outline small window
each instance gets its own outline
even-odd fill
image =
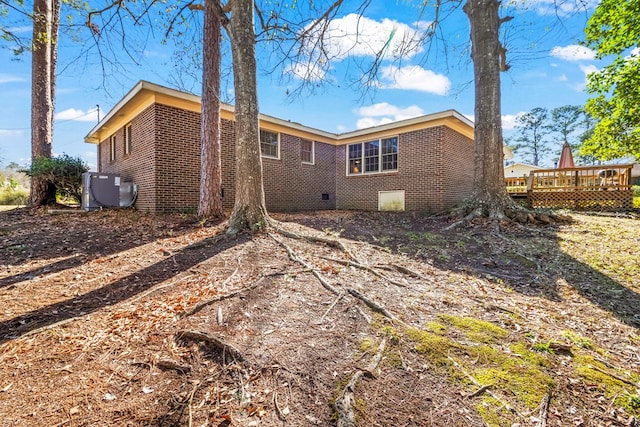
[[[379,140],[375,140],[362,143],[350,144],[348,147],[348,153],[347,166],[349,175],[353,175],[367,173],[375,173],[391,171],[396,171],[398,168],[398,137],[392,137]]]
[[[130,124],[125,127],[125,154],[129,154],[131,153],[132,145],[132,128],[131,124]]]
[[[113,134],[110,138],[110,152],[109,159],[111,162],[115,161],[116,157],[116,136],[114,135]]]
[[[301,142],[301,159],[302,163],[309,164],[314,164],[314,150],[315,142],[310,140],[303,139]]]
[[[279,158],[279,134],[275,132],[260,130],[260,138],[261,152],[262,156],[266,157]]]

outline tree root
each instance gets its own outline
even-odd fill
[[[342,260],[329,257],[320,257],[322,258],[336,263],[361,269],[370,273],[388,282],[393,285],[398,287],[407,288],[407,285],[389,278],[383,274],[376,271],[370,267],[354,261],[346,260]]]
[[[272,234],[268,235],[284,248],[292,261],[299,263],[312,272],[315,277],[319,280],[323,287],[337,296],[341,295],[342,291],[327,282],[318,270],[297,256],[293,250],[288,245],[277,238]],[[345,290],[350,294],[363,302],[374,311],[383,315],[393,321],[406,327],[406,324],[392,313],[357,290],[353,288],[346,288]]]
[[[326,281],[322,276],[315,268],[298,257],[292,249],[285,243],[277,238],[271,233],[268,235],[287,251],[288,255],[291,260],[300,264],[312,272],[313,275],[319,280],[323,287],[335,295],[340,295],[341,293],[339,290]]]
[[[354,406],[355,399],[354,392],[356,386],[361,376],[367,372],[371,373],[374,372],[381,360],[386,346],[386,338],[383,339],[378,348],[378,350],[365,370],[357,370],[353,375],[336,400],[335,405],[338,416],[337,427],[356,427],[355,419]]]
[[[551,394],[550,393],[546,393],[542,401],[539,414],[540,426],[538,427],[546,427],[547,425],[548,412],[551,398]]]
[[[344,243],[336,239],[328,239],[326,238],[308,235],[301,235],[291,232],[280,227],[274,225],[274,229],[280,234],[293,239],[326,244],[328,246],[336,248],[341,250],[347,254],[350,258],[355,260],[357,259],[351,252],[344,244]]]
[[[273,275],[265,275],[256,281],[253,285],[243,288],[237,290],[226,294],[217,296],[213,298],[200,302],[188,311],[186,311],[179,316],[179,320],[180,319],[193,315],[197,313],[203,309],[208,306],[224,300],[232,298],[243,293],[249,292],[259,287],[262,283],[265,278],[272,276]],[[227,283],[229,279],[231,279],[237,270],[224,282]]]
[[[369,298],[357,290],[353,288],[346,288],[347,292],[356,298],[363,302],[370,308],[374,311],[379,313],[383,315],[393,321],[403,326],[407,326],[403,321],[398,318],[392,313],[388,311],[388,310]]]
[[[240,362],[244,362],[245,358],[239,350],[230,344],[227,343],[220,338],[206,332],[186,330],[181,330],[176,333],[177,338],[192,340],[193,341],[201,341],[211,345],[223,352],[223,361],[227,353],[229,355],[234,359]]]

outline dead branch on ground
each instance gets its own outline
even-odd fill
[[[386,346],[386,338],[383,339],[378,348],[377,352],[365,370],[357,370],[353,375],[336,400],[335,405],[338,416],[337,427],[356,427],[354,408],[353,408],[355,399],[354,392],[356,386],[361,376],[366,372],[373,373],[382,359],[382,355]]]

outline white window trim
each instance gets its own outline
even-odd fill
[[[263,158],[279,160],[280,158],[281,133],[279,132],[273,131],[266,129],[259,129],[259,132],[262,131],[273,133],[277,134],[277,148],[276,146],[277,155],[276,157],[268,155],[263,154],[261,149],[262,143],[261,139],[260,142],[260,149],[261,157]]]
[[[310,165],[314,165],[315,163],[315,150],[316,142],[315,140],[311,140],[305,139],[303,140],[310,141],[311,141],[311,161],[309,162],[305,161],[301,161],[302,164]]]
[[[374,175],[381,174],[397,173],[399,169],[399,165],[397,164],[396,169],[388,170],[381,170],[382,166],[382,140],[384,139],[397,138],[397,143],[398,149],[396,153],[399,156],[400,148],[399,140],[400,142],[399,135],[391,135],[377,138],[380,143],[379,154],[378,153],[379,161],[379,167],[378,171],[372,172],[365,172],[364,170],[360,173],[351,173],[349,167],[349,146],[359,144],[362,146],[361,153],[362,151],[362,164],[364,169],[364,144],[368,142],[372,142],[376,140],[376,139],[372,139],[355,143],[345,144],[345,166],[346,176],[353,176],[353,177]],[[399,157],[398,159],[398,164],[399,162]]]
[[[131,154],[131,145],[130,134],[129,130],[133,129],[132,128],[132,124],[131,123],[127,125],[126,125],[124,129],[124,153],[127,155]]]

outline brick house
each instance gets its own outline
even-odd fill
[[[439,211],[455,206],[471,193],[473,174],[473,123],[457,112],[451,110],[350,132],[337,134],[260,114],[260,134],[267,209],[274,211],[337,209]],[[190,210],[198,206],[200,155],[200,97],[147,82],[141,81],[123,98],[85,138],[86,143],[98,144],[98,172],[119,174],[124,181],[132,181],[138,185],[138,195],[135,206],[143,211],[162,212]],[[223,103],[221,132],[223,205],[225,209],[233,208],[235,183],[233,107]]]

